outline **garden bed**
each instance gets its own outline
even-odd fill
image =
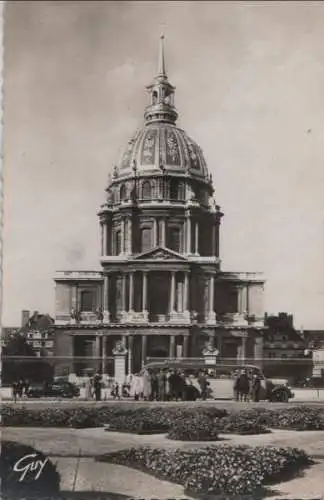
[[[324,430],[324,409],[301,406],[278,409],[254,408],[237,411],[228,411],[212,406],[191,405],[185,406],[168,405],[160,406],[137,406],[113,403],[103,406],[90,406],[70,408],[62,408],[50,407],[39,409],[25,407],[5,406],[1,407],[2,425],[7,426],[14,426],[82,428],[101,427],[109,425],[107,430],[121,432],[140,434],[156,434],[165,433],[172,439],[204,441],[215,440],[219,434],[235,434],[248,435],[269,433],[271,429],[299,430]]]
[[[314,463],[303,451],[293,448],[233,446],[219,447],[211,446],[200,449],[185,450],[181,449],[172,450],[145,448],[132,448],[113,453],[107,454],[97,458],[98,461],[113,463],[130,467],[149,473],[160,479],[170,481],[182,485],[189,494],[246,495],[258,495],[266,485],[289,479]]]

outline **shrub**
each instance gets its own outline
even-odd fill
[[[14,442],[6,441],[2,441],[1,446],[0,466],[1,488],[2,498],[38,498],[42,497],[51,498],[55,498],[59,496],[60,488],[60,477],[53,463],[48,459],[39,478],[35,480],[35,472],[29,472],[21,481],[21,473],[13,470],[14,466],[18,460],[27,455],[32,454],[36,454],[35,460],[46,460],[46,457],[40,452],[31,447]]]
[[[301,468],[308,466],[314,462],[301,450],[289,448],[285,449],[281,448],[277,449],[273,447],[262,447],[250,448],[246,446],[221,446],[190,450],[169,450],[145,448],[133,448],[106,455],[98,458],[98,460],[128,466],[149,472],[161,479],[167,479],[182,485],[191,492],[233,495],[254,494],[264,485],[275,480],[279,481],[284,474],[287,478],[287,473],[294,474]]]
[[[271,432],[264,424],[264,420],[260,414],[255,414],[254,412],[245,411],[235,414],[234,413],[222,418],[215,418],[215,424],[218,427],[219,433],[227,434],[227,433],[243,435],[249,435],[270,433]]]
[[[172,422],[167,436],[169,439],[187,441],[213,441],[218,439],[218,427],[216,424],[217,420],[210,414],[202,412],[195,412],[193,414],[177,418]]]

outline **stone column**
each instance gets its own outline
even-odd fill
[[[183,357],[188,357],[189,345],[189,336],[184,336],[183,339]]]
[[[166,245],[166,226],[165,221],[166,220],[162,219],[161,224],[161,246],[165,247]]]
[[[148,319],[147,300],[147,290],[148,276],[146,271],[143,271],[142,276],[142,312],[144,321],[147,321]]]
[[[174,358],[175,356],[175,337],[176,336],[172,335],[170,337],[169,353],[169,357]]]
[[[133,238],[132,231],[132,220],[130,216],[128,219],[128,252],[127,252],[130,256],[133,252],[133,247],[132,242]]]
[[[146,335],[142,335],[142,368],[144,365],[146,360],[147,344],[147,337]]]
[[[104,226],[102,222],[100,222],[100,230],[101,246],[101,256],[104,256]]]
[[[188,311],[189,309],[189,277],[188,272],[185,272],[184,275],[184,311]]]
[[[128,340],[128,373],[129,375],[132,374],[132,365],[133,347],[133,336],[131,335],[129,335]]]
[[[199,255],[199,224],[197,221],[195,224],[195,255]]]
[[[173,271],[171,271],[171,281],[170,300],[170,312],[171,316],[175,311],[174,309],[175,297],[175,272]]]
[[[124,254],[125,252],[125,220],[126,219],[122,218],[121,223],[121,253]]]
[[[248,312],[247,295],[247,285],[243,285],[243,286],[240,291],[241,297],[241,305],[240,312],[243,314]]]
[[[263,337],[261,336],[259,336],[255,338],[254,350],[254,354],[255,364],[262,368],[263,364]]]
[[[157,220],[158,219],[154,218],[153,225],[153,247],[159,246],[158,245],[158,240],[157,235],[158,237],[158,225]]]
[[[108,243],[107,245],[108,239],[108,231],[107,222],[105,221],[103,225],[103,256],[107,256],[108,252],[107,251]]]
[[[110,276],[106,275],[104,277],[104,284],[103,303],[103,320],[105,323],[109,322],[110,318],[109,309],[109,277]]]
[[[189,214],[187,217],[187,250],[187,254],[191,254],[191,219]]]
[[[122,275],[122,314],[124,315],[126,311],[126,275],[124,272]]]
[[[106,372],[106,338],[104,335],[102,338],[102,374],[105,374]]]
[[[216,318],[216,315],[214,309],[214,275],[210,275],[209,280],[209,305],[208,322],[215,322]]]
[[[95,359],[96,367],[99,367],[100,365],[100,360],[102,359],[101,348],[101,338],[98,334],[95,338],[95,355],[96,361]]]
[[[129,312],[133,312],[133,308],[134,290],[134,274],[135,273],[131,272],[129,274]]]

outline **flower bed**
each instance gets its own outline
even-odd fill
[[[213,441],[217,440],[219,432],[217,424],[218,418],[214,418],[211,414],[200,412],[194,412],[193,414],[178,418],[177,418],[171,423],[167,437],[174,440],[189,441]],[[223,418],[219,418],[220,422]]]
[[[263,408],[251,408],[251,410],[235,411],[228,412],[213,406],[199,406],[199,404],[187,406],[167,405],[160,406],[136,405],[118,403],[106,405],[79,406],[72,408],[56,408],[52,406],[42,409],[10,405],[1,407],[2,425],[9,426],[56,427],[88,428],[109,425],[109,430],[134,433],[168,433],[172,439],[180,439],[180,435],[188,435],[188,439],[191,433],[196,433],[196,437],[200,435],[206,440],[208,432],[212,435],[208,439],[213,439],[220,433],[247,434],[258,434],[268,432],[269,428],[300,430],[324,430],[324,409],[303,406],[271,410]],[[184,421],[186,429],[182,429]]]
[[[304,467],[311,465],[313,461],[301,450],[289,448],[260,447],[252,448],[245,446],[222,446],[220,447],[208,447],[192,450],[169,450],[145,448],[133,448],[101,456],[96,460],[123,465],[139,469],[152,474],[160,479],[168,480],[183,485],[189,492],[233,495],[254,494],[259,493],[263,486],[271,482],[278,481],[283,477],[287,478],[287,474],[294,474]]]
[[[1,498],[5,499],[20,498],[55,498],[59,495],[60,489],[60,477],[53,463],[49,460],[40,452],[29,446],[23,445],[19,443],[7,441],[2,441],[1,446],[0,467],[1,489]],[[43,462],[47,459],[41,475],[36,479],[36,471],[30,471],[22,478],[22,472],[14,472],[13,468],[19,459],[32,454],[36,454],[34,460],[40,460]]]
[[[218,428],[220,433],[225,434],[253,435],[258,434],[264,434],[272,432],[266,426],[266,420],[262,417],[262,413],[247,410],[239,413],[233,413],[226,416],[222,418],[215,418],[215,424]]]

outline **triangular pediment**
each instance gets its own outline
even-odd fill
[[[153,249],[143,253],[135,257],[135,260],[176,260],[187,261],[187,259],[182,255],[170,249],[163,247],[157,247]]]

